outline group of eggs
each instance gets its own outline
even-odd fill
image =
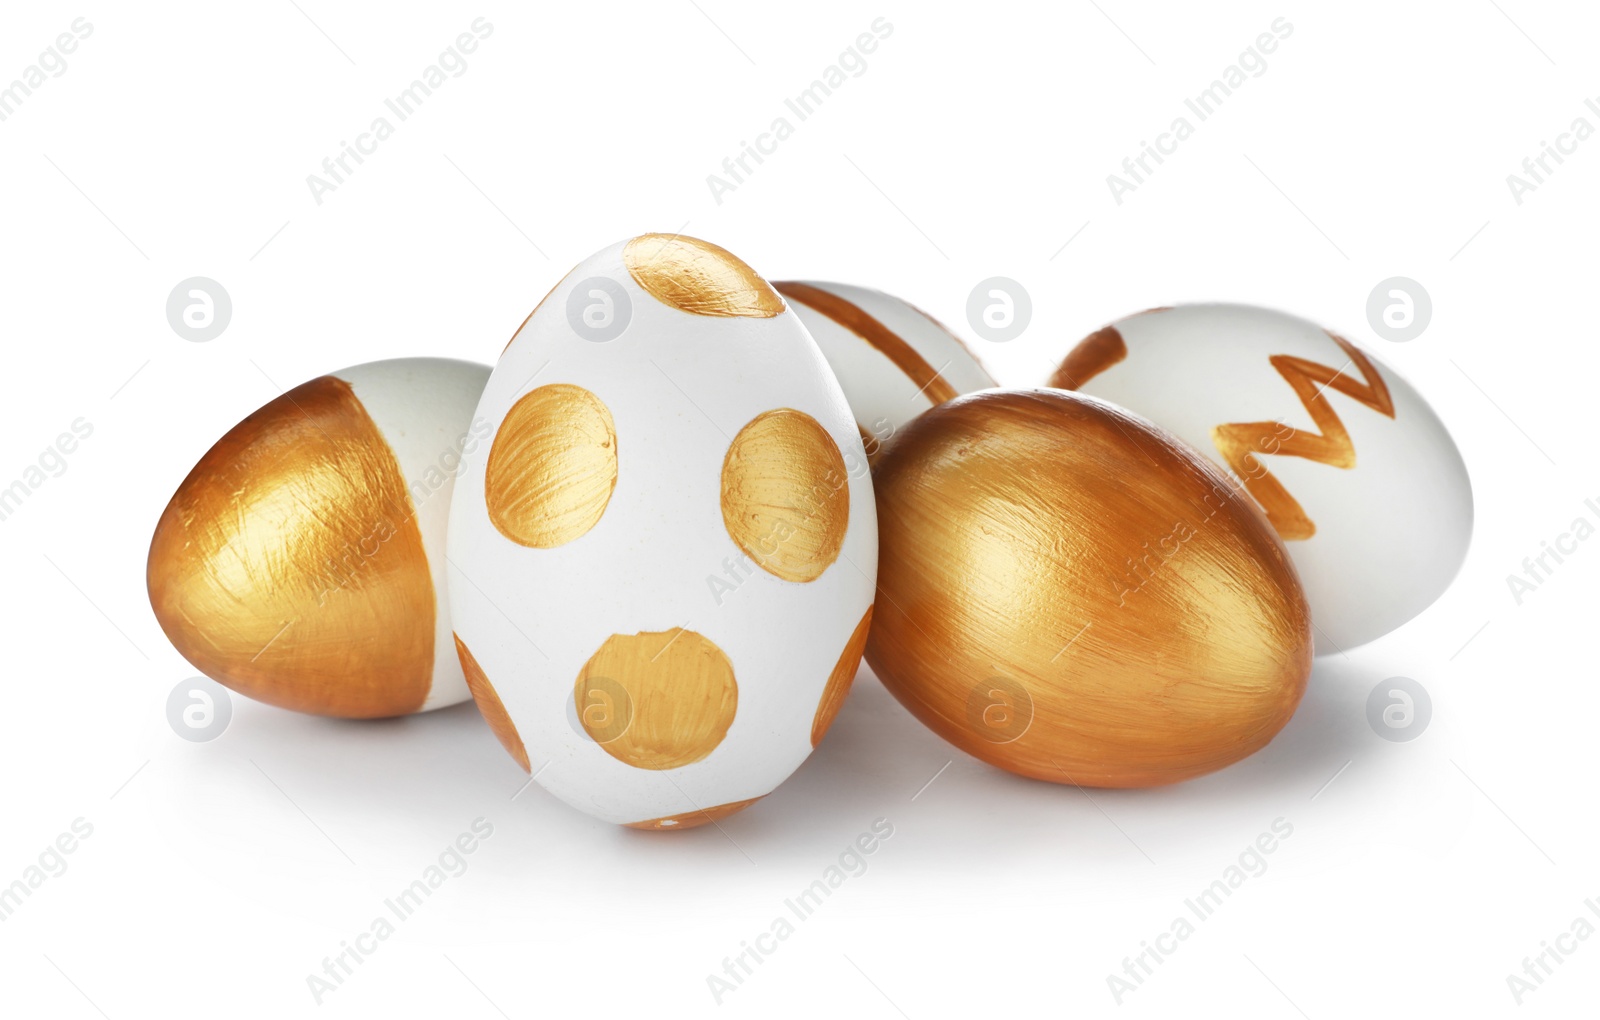
[[[1445,590],[1464,557],[1471,530],[1471,484],[1450,435],[1412,387],[1349,342],[1281,312],[1203,304],[1144,312],[1097,331],[1069,352],[1046,389],[1001,390],[960,340],[915,307],[881,292],[837,283],[769,283],[724,248],[685,236],[646,235],[606,248],[574,268],[530,314],[493,368],[437,358],[373,362],[311,380],[258,409],[215,444],[178,488],[156,527],[147,569],[150,599],[164,632],[198,669],[237,692],[291,710],[353,718],[400,716],[473,699],[502,745],[545,789],[593,817],[644,829],[687,828],[724,817],[771,792],[807,758],[841,710],[863,653],[890,692],[935,732],[979,758],[1022,775],[1080,785],[1145,787],[1220,769],[1266,745],[1291,716],[1303,692],[1314,653],[1367,642],[1406,622]]]

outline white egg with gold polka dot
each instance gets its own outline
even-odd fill
[[[832,282],[785,281],[774,284],[813,336],[836,375],[854,414],[870,460],[875,463],[878,455],[911,420],[927,410],[963,394],[994,387],[996,383],[964,342],[936,319],[904,300],[874,289]]]
[[[876,512],[865,451],[852,413],[824,357],[780,294],[741,260],[716,245],[680,235],[651,234],[611,246],[580,264],[536,307],[503,353],[477,410],[493,437],[463,463],[450,522],[451,591],[456,646],[479,707],[508,751],[542,786],[576,808],[609,822],[651,829],[688,828],[727,816],[771,792],[805,760],[839,711],[859,663],[871,617],[877,554]]]

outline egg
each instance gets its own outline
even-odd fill
[[[488,437],[472,416],[490,372],[486,366],[445,359],[412,358],[367,363],[313,379],[282,394],[248,416],[211,447],[180,485],[156,524],[147,565],[147,586],[154,614],[174,646],[200,671],[232,690],[259,701],[302,712],[352,718],[399,716],[459,703],[471,696],[454,649],[446,586],[445,539],[454,482],[460,461]]]
[[[870,459],[875,461],[882,448],[917,414],[958,395],[997,385],[965,343],[932,317],[908,303],[880,291],[839,283],[788,281],[773,285],[787,300],[818,345],[838,379],[852,409]]]
[[[712,243],[678,235],[648,234],[604,249],[573,269],[530,315],[500,358],[478,408],[493,438],[464,461],[449,530],[456,643],[479,707],[512,757],[554,796],[603,821],[648,829],[683,829],[718,820],[768,794],[804,761],[831,724],[853,681],[872,614],[878,539],[870,473],[851,411],[827,363],[778,292],[740,259]]]
[[[1420,394],[1394,371],[1344,338],[1286,313],[1244,305],[1198,304],[1149,311],[1125,318],[1089,336],[1067,355],[1050,384],[1107,399],[1157,422],[1233,473],[1284,540],[1301,576],[1313,613],[1319,655],[1348,649],[1388,634],[1424,610],[1446,590],[1465,559],[1473,526],[1473,499],[1467,469],[1447,429]]]
[[[1309,610],[1289,557],[1262,515],[1224,473],[1155,425],[1109,404],[1060,390],[984,390],[932,408],[910,424],[873,469],[880,525],[879,600],[865,655],[885,687],[923,723],[957,747],[995,766],[1032,778],[1083,786],[1138,787],[1177,782],[1224,767],[1265,746],[1290,718],[1303,693],[1313,657]]]

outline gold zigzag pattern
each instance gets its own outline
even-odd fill
[[[1327,389],[1335,390],[1388,417],[1395,418],[1392,398],[1383,379],[1367,356],[1342,337],[1328,333],[1360,371],[1363,379],[1359,382],[1330,367],[1302,358],[1284,355],[1271,356],[1270,363],[1293,389],[1322,433],[1295,430],[1279,422],[1232,423],[1218,426],[1211,431],[1215,446],[1261,508],[1283,540],[1305,540],[1315,535],[1315,525],[1278,479],[1257,460],[1257,455],[1294,456],[1344,469],[1355,467],[1356,453],[1348,431],[1325,395]]]

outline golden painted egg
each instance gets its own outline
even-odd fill
[[[451,593],[460,653],[479,706],[514,759],[554,796],[604,821],[648,829],[684,829],[720,819],[771,792],[805,760],[831,724],[854,678],[872,611],[877,552],[871,476],[855,420],[827,363],[781,295],[739,258],[714,244],[681,235],[652,234],[611,245],[575,267],[530,316],[500,358],[478,409],[493,438],[465,461],[450,524]]]
[[[147,566],[148,592],[156,617],[172,643],[201,672],[242,695],[284,708],[328,716],[368,718],[402,715],[463,702],[470,696],[454,647],[445,584],[445,535],[454,480],[462,459],[488,436],[472,417],[490,370],[484,366],[446,359],[415,358],[374,362],[322,376],[286,392],[245,418],[211,448],[179,486],[156,526]]]
[[[1266,519],[1223,472],[1151,423],[1103,402],[1058,390],[988,390],[955,399],[913,420],[873,469],[880,524],[879,600],[865,655],[885,686],[920,720],[962,750],[1009,771],[1055,783],[1133,788],[1175,782],[1219,769],[1263,748],[1286,723],[1301,698],[1312,661],[1311,619],[1294,567]]]

